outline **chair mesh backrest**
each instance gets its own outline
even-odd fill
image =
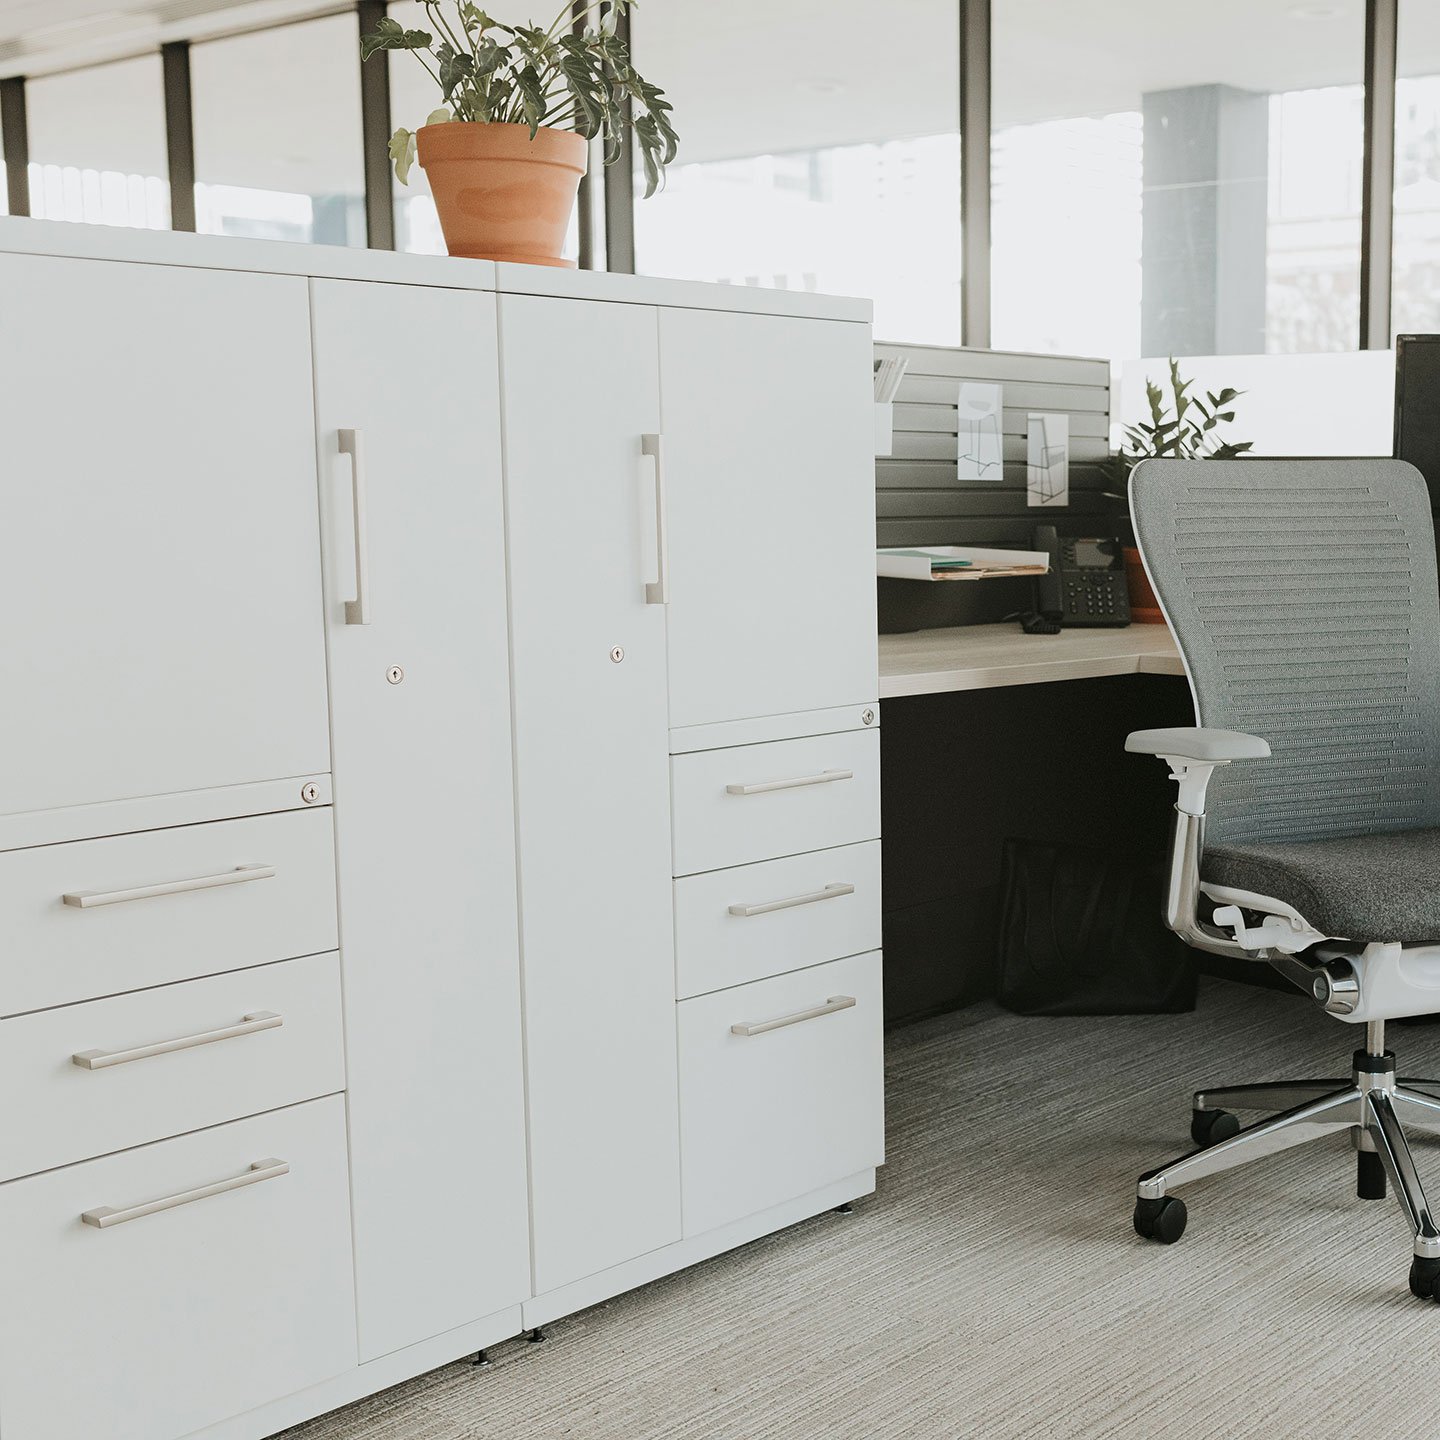
[[[1131,473],[1130,496],[1137,541],[1187,666],[1199,724],[1257,734],[1271,743],[1272,759],[1221,766],[1209,787],[1207,839],[1237,843],[1302,840],[1440,825],[1440,592],[1428,494],[1418,471],[1398,459],[1145,461]]]

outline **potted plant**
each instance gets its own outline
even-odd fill
[[[1233,403],[1243,392],[1227,387],[1216,393],[1207,392],[1203,401],[1188,394],[1194,381],[1181,379],[1178,363],[1172,356],[1169,361],[1171,395],[1168,399],[1161,387],[1148,379],[1145,387],[1151,421],[1124,426],[1122,451],[1108,460],[1104,473],[1116,488],[1104,494],[1122,512],[1129,543],[1123,547],[1132,620],[1138,623],[1164,624],[1164,617],[1144,569],[1141,557],[1129,528],[1127,487],[1130,471],[1144,458],[1192,459],[1231,459],[1251,450],[1253,443],[1224,441],[1217,432],[1220,426],[1234,421]],[[1171,404],[1175,413],[1166,415]]]
[[[502,25],[469,0],[423,0],[433,31],[410,29],[386,17],[360,42],[363,62],[386,50],[410,50],[436,82],[442,103],[415,132],[397,128],[389,146],[397,177],[405,184],[416,157],[429,179],[450,255],[560,266],[574,265],[560,256],[592,137],[604,137],[607,164],[619,158],[627,129],[638,144],[646,176],[646,196],[653,194],[679,146],[664,93],[638,75],[616,25],[633,0],[604,0],[563,10],[550,27]]]

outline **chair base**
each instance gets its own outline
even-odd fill
[[[1169,1194],[1173,1188],[1347,1128],[1357,1153],[1358,1191],[1361,1198],[1383,1198],[1387,1176],[1414,1234],[1411,1288],[1417,1296],[1440,1299],[1440,1230],[1428,1204],[1399,1116],[1416,1123],[1440,1126],[1440,1081],[1397,1077],[1394,1052],[1380,1048],[1355,1051],[1350,1078],[1270,1083],[1207,1089],[1194,1093],[1192,1133],[1199,1148],[1139,1177],[1135,1227],[1140,1234],[1166,1244],[1178,1239],[1185,1226],[1185,1208]],[[1279,1112],[1239,1130],[1230,1110],[1262,1110]]]

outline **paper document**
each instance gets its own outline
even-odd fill
[[[958,451],[958,479],[1000,482],[1003,478],[1002,420],[1003,410],[1003,392],[1000,384],[968,381],[959,384],[957,411]]]
[[[877,549],[877,576],[918,580],[969,580],[1044,573],[1048,567],[1048,555],[1044,552],[1004,549],[954,546]]]
[[[1027,506],[1032,507],[1062,507],[1069,505],[1069,414],[1058,414],[1029,412],[1027,419]]]

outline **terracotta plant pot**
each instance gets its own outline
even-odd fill
[[[1123,550],[1132,623],[1151,624],[1166,624],[1165,619],[1146,573],[1138,548],[1126,546]]]
[[[417,131],[418,160],[429,180],[449,254],[455,256],[573,268],[576,262],[560,258],[569,222],[588,157],[587,141],[573,132],[541,128],[532,139],[526,125],[454,122],[422,127]]]

